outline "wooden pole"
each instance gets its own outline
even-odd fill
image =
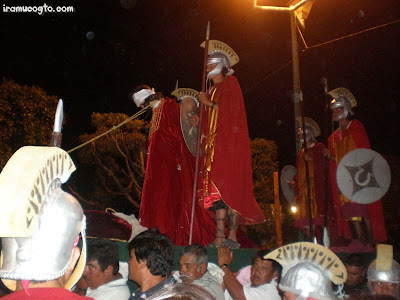
[[[196,152],[195,169],[193,187],[192,201],[191,214],[190,224],[189,239],[189,245],[193,244],[192,243],[193,227],[194,219],[197,188],[199,168],[200,153],[201,134],[204,105],[203,103],[199,103],[199,120],[197,136],[197,145]],[[203,66],[202,83],[202,92],[206,92],[206,73],[208,54],[209,43],[210,29],[210,22],[208,22],[206,33],[206,37],[205,46]]]
[[[274,204],[275,220],[276,226],[277,246],[279,247],[283,245],[282,230],[282,217],[280,201],[279,196],[279,183],[278,172],[273,172],[274,192]]]

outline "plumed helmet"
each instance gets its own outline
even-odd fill
[[[381,269],[377,268],[377,262],[375,259],[369,266],[367,272],[367,277],[369,281],[378,281],[392,283],[400,283],[400,266],[398,262],[392,259],[391,267],[388,269]]]
[[[305,126],[303,126],[302,118],[297,116],[296,121],[299,127],[299,129],[297,133],[301,142],[303,142],[304,136],[303,131],[305,127],[307,141],[311,139],[311,140],[316,141],[316,137],[320,136],[321,132],[320,128],[316,122],[312,119],[307,117],[303,118],[305,119]]]
[[[78,241],[81,232],[83,243],[83,253],[74,272],[67,283],[66,288],[71,288],[81,276],[85,263],[85,229],[86,223],[82,208],[78,201],[71,195],[61,190],[61,184],[67,180],[75,168],[70,156],[61,148],[53,147],[37,147],[27,146],[19,149],[9,160],[0,175],[0,234],[2,238],[2,249],[3,261],[0,271],[0,277],[8,280],[4,282],[13,290],[15,284],[14,280],[24,280],[47,281],[61,277],[67,270],[74,247]]]
[[[209,53],[207,64],[219,64],[212,71],[208,73],[208,76],[218,74],[221,70],[224,65],[228,71],[227,75],[230,75],[234,73],[232,66],[236,64],[239,60],[239,58],[235,51],[228,45],[220,41],[216,40],[210,40],[209,42],[208,55]],[[205,41],[200,46],[205,48]]]
[[[263,259],[274,259],[282,265],[283,269],[282,273],[283,277],[280,284],[280,288],[285,291],[299,295],[298,299],[305,299],[309,297],[317,299],[337,299],[332,290],[331,281],[337,285],[341,285],[345,283],[347,279],[347,272],[343,263],[336,254],[327,248],[321,245],[308,242],[299,242],[282,246],[265,255]]]
[[[354,96],[348,89],[341,87],[333,90],[327,93],[330,95],[334,98],[330,103],[330,106],[329,106],[331,110],[335,108],[343,108],[343,113],[339,116],[337,117],[336,121],[338,121],[345,118],[349,115],[351,116],[355,114],[352,110],[356,105],[357,107],[357,102]]]
[[[332,289],[332,285],[327,273],[317,265],[310,262],[300,262],[289,269],[283,277],[279,286],[281,290],[293,293],[299,296],[295,299],[307,299],[308,297],[321,300],[330,300],[337,299]]]
[[[177,101],[179,102],[183,99],[187,97],[191,98],[192,99],[198,104],[198,102],[199,92],[193,89],[189,88],[176,88],[171,94],[176,97],[177,97]]]

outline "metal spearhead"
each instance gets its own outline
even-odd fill
[[[51,139],[50,146],[57,147],[61,147],[62,134],[61,132],[62,128],[63,116],[63,101],[64,100],[60,99],[59,100],[56,111],[54,125],[53,131]]]

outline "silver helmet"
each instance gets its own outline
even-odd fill
[[[232,71],[232,69],[228,58],[224,53],[220,52],[214,52],[208,56],[208,60],[207,63],[209,65],[213,64],[217,64],[217,65],[214,69],[209,72],[207,76],[209,77],[210,76],[219,74],[222,70],[223,66],[224,68],[225,66],[228,71],[228,73]]]
[[[228,71],[226,75],[230,75],[234,73],[232,66],[239,62],[239,57],[233,49],[228,45],[218,40],[210,40],[208,48],[208,64],[213,64],[217,63],[218,64],[212,71],[208,73],[207,77],[219,74],[224,66],[226,67]],[[206,43],[205,41],[199,46],[204,47]]]
[[[368,287],[371,293],[377,293],[373,287],[371,282],[375,282],[392,284],[397,285],[392,289],[394,290],[393,295],[399,298],[400,294],[400,266],[398,262],[392,259],[390,268],[380,268],[377,265],[377,260],[374,260],[369,266],[367,271]]]
[[[324,270],[317,265],[310,262],[300,262],[288,270],[282,279],[279,285],[280,289],[286,292],[289,292],[298,295],[297,300],[304,300],[310,297],[314,299],[325,300],[330,300],[337,299],[332,289],[332,285],[328,275]]]
[[[335,118],[335,122],[341,120],[345,118],[349,115],[351,116],[355,114],[352,110],[353,107],[357,106],[357,102],[354,96],[348,89],[341,87],[333,90],[327,93],[330,95],[334,98],[330,103],[329,107],[332,111],[335,108],[342,108],[343,110],[342,114],[341,114]]]
[[[9,279],[5,282],[11,290],[15,288],[15,280],[51,281],[62,276],[67,270],[73,250],[79,240],[80,232],[83,240],[83,253],[74,272],[67,283],[66,288],[71,288],[81,275],[85,264],[85,229],[86,223],[82,208],[77,200],[71,195],[61,190],[61,183],[65,182],[76,168],[66,151],[56,147],[33,147],[29,146],[20,148],[9,160],[0,175],[0,204],[2,208],[0,214],[0,235],[2,239],[3,262],[0,271],[0,278]]]
[[[303,129],[305,128],[306,135],[306,139],[307,141],[311,140],[312,142],[316,142],[316,137],[318,137],[321,133],[320,127],[318,125],[313,119],[304,116],[305,126],[303,126],[302,117],[297,117],[296,120],[297,124],[299,127],[297,134],[299,142],[301,143],[301,146],[304,142],[304,134]]]

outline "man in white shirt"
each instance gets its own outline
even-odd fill
[[[127,263],[119,263],[119,253],[118,246],[113,241],[102,239],[95,239],[88,242],[88,256],[86,265],[83,274],[83,278],[87,281],[88,287],[86,294],[86,296],[91,297],[96,300],[121,299],[128,299],[130,296],[130,291],[127,285],[128,273],[128,267]]]
[[[204,288],[212,295],[214,296],[216,300],[224,300],[224,292],[221,286],[223,273],[217,265],[208,262],[208,254],[205,248],[197,244],[193,244],[182,249],[179,264],[179,272],[175,272],[173,276],[177,279],[177,282],[190,283],[195,284]]]
[[[270,259],[262,259],[267,252],[266,250],[261,250],[256,253],[252,263],[250,279],[250,283],[243,285],[238,281],[232,271],[230,270],[229,265],[233,259],[233,254],[228,247],[220,247],[218,250],[218,263],[225,274],[223,278],[226,289],[225,292],[225,300],[280,300],[281,298],[277,289],[277,285],[282,271],[282,266],[274,260]]]

